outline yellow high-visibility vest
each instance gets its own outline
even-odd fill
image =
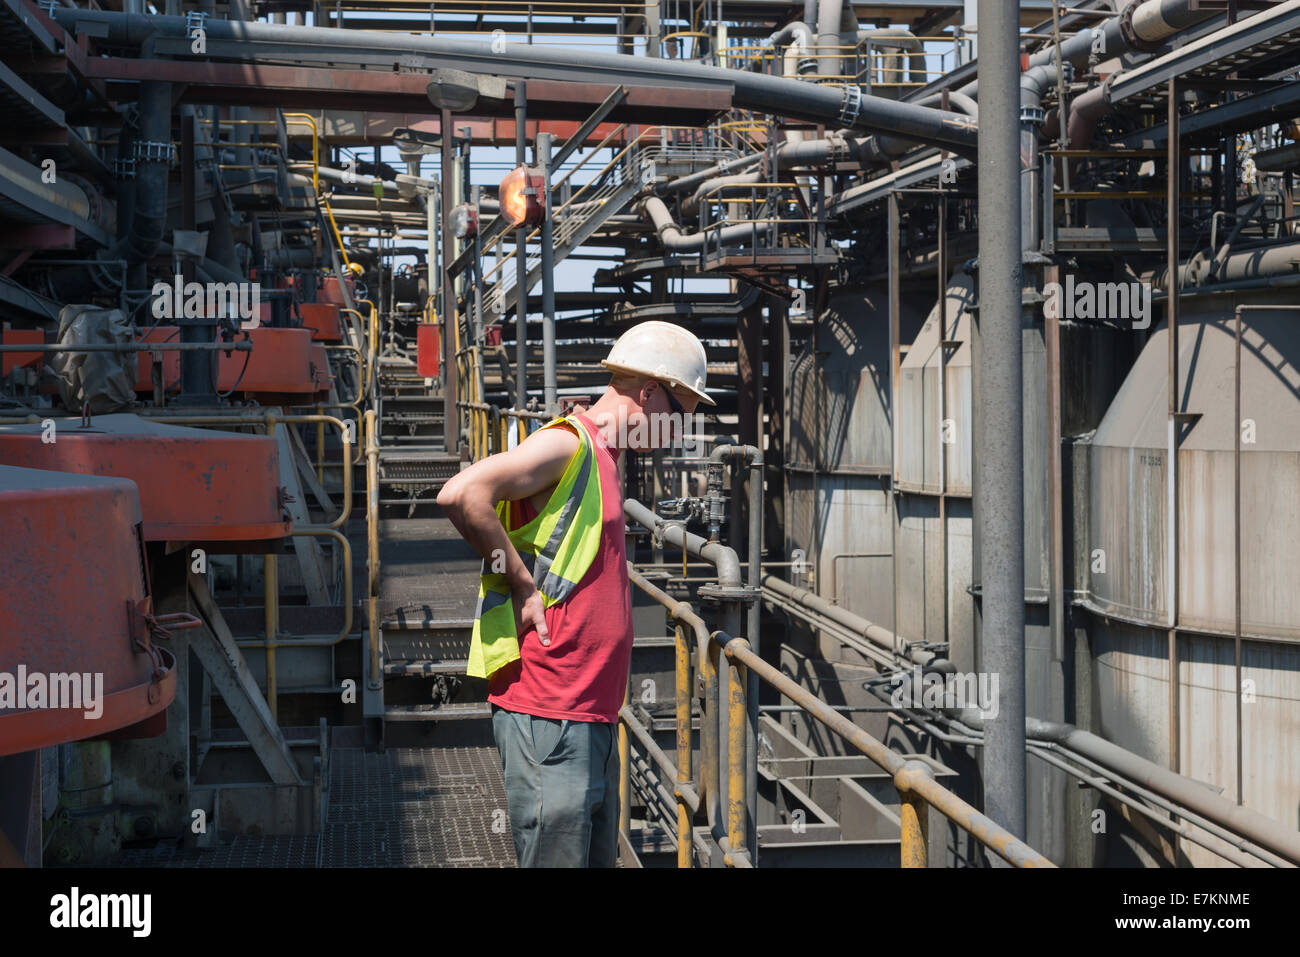
[[[504,501],[497,503],[496,512],[519,555],[535,555],[533,578],[547,608],[568,598],[589,569],[598,552],[602,527],[603,503],[600,478],[592,437],[581,423],[567,416],[554,419],[541,428],[552,428],[566,423],[574,429],[581,441],[544,509],[533,519],[517,528],[511,528],[520,516],[520,502]],[[489,678],[495,671],[521,657],[515,622],[511,590],[503,571],[494,571],[486,559],[482,565],[479,591],[467,672],[472,677]]]

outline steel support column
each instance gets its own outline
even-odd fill
[[[460,435],[458,401],[458,385],[455,325],[457,321],[454,282],[447,267],[455,257],[451,238],[450,217],[453,204],[452,190],[456,181],[453,154],[453,129],[450,109],[442,108],[440,112],[441,208],[442,218],[441,243],[442,274],[441,278],[442,306],[441,337],[444,405],[443,432],[446,452],[458,452]],[[430,278],[434,274],[435,262],[431,257],[428,261]],[[431,207],[435,200],[431,193],[427,200]]]
[[[517,305],[516,378],[516,408],[523,409],[527,401],[527,329],[526,325],[527,309],[527,260],[526,239],[528,230],[526,226],[516,230],[515,241]],[[523,166],[526,161],[526,83],[518,80],[515,85],[514,94],[516,130],[516,166]],[[516,429],[520,428],[516,419]]]
[[[541,200],[543,207],[540,241],[543,322],[544,410],[549,416],[558,413],[558,397],[556,369],[555,303],[554,280],[554,261],[552,211],[550,195],[552,134],[543,132],[538,134],[535,148],[537,164],[543,172],[544,190]],[[520,301],[526,301],[526,290],[521,290]]]
[[[1025,786],[1024,585],[1025,576],[1023,455],[1021,235],[1018,5],[994,0],[979,0],[980,54],[978,65],[981,108],[978,156],[979,266],[979,321],[982,328],[980,392],[975,399],[982,410],[976,467],[979,474],[982,602],[983,631],[982,669],[998,676],[997,716],[987,723],[983,776],[985,814],[1018,837],[1025,836],[1026,796]]]

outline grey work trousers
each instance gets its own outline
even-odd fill
[[[502,761],[512,835],[520,867],[614,867],[617,857],[617,832],[619,812],[616,730],[613,724],[541,717],[507,710],[493,704],[493,730]]]

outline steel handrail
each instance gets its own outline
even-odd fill
[[[1056,867],[1050,861],[937,782],[929,765],[899,755],[756,655],[747,640],[718,631],[710,632],[690,604],[673,598],[643,577],[629,562],[628,571],[630,581],[665,608],[676,622],[690,627],[695,637],[705,684],[706,710],[711,719],[718,711],[708,706],[720,698],[718,667],[721,654],[728,658],[728,781],[725,862],[731,867],[751,864],[741,847],[745,829],[744,762],[745,675],[750,671],[892,776],[900,797],[900,860],[902,867],[928,867],[928,807],[932,807],[1009,864],[1018,867]],[[678,866],[689,867],[689,848],[692,842],[689,814],[707,802],[708,784],[718,780],[717,721],[705,720],[701,733],[702,780],[697,787],[682,788],[682,784],[692,785],[689,750],[690,728],[689,710],[683,718],[681,697],[685,694],[688,708],[690,692],[689,655],[682,656],[683,631],[679,626],[676,683],[678,694],[678,753],[675,794],[679,804]],[[626,707],[619,715],[635,735],[640,724]]]

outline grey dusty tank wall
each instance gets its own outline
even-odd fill
[[[889,462],[888,325],[884,290],[842,290],[832,293],[819,330],[820,376],[814,368],[812,343],[792,359],[790,376],[786,546],[789,554],[801,548],[813,571],[799,583],[886,627],[894,621],[890,523],[897,521],[899,585],[898,632],[911,640],[944,640],[944,570],[941,563],[936,443],[923,441],[949,418],[955,440],[945,451],[948,654],[960,670],[978,670],[978,642],[975,634],[969,478],[971,456],[969,318],[961,313],[970,296],[970,278],[956,275],[949,290],[943,336],[948,342],[945,408],[938,409],[938,309],[932,298],[904,296],[900,427],[903,447],[897,517],[892,513],[887,476]],[[1074,630],[1068,626],[1063,661],[1053,647],[1046,598],[1049,581],[1046,469],[1045,357],[1041,318],[1027,317],[1023,336],[1026,503],[1026,688],[1029,715],[1071,721],[1090,714],[1093,698],[1091,660],[1083,647],[1083,666],[1076,663]],[[1134,333],[1102,326],[1062,323],[1062,428],[1071,451],[1074,436],[1095,426],[1129,361]],[[1074,832],[1089,831],[1089,802],[1074,800],[1075,784],[1061,773],[1030,757],[1028,785],[1029,841],[1057,861],[1083,861],[1092,845]],[[832,666],[818,682],[837,702],[870,703],[860,680],[871,672],[860,655],[791,621],[783,664],[813,653]],[[1066,566],[1072,582],[1080,538],[1088,539],[1087,523],[1071,536],[1074,501],[1085,511],[1093,505],[1085,487],[1089,472],[1074,469],[1074,451],[1066,458]],[[941,747],[934,753],[947,764],[972,769],[979,753]],[[966,859],[971,849],[954,840],[948,848],[951,860]],[[969,797],[979,801],[979,781],[973,777]],[[921,734],[917,746],[933,747]]]
[[[1088,551],[1078,577],[1085,587],[1081,603],[1090,611],[1097,732],[1161,764],[1169,764],[1167,477],[1167,329],[1155,330],[1088,447]],[[1300,495],[1300,329],[1293,311],[1244,312],[1241,420],[1253,423],[1255,442],[1242,442],[1241,468],[1243,683],[1242,731],[1243,803],[1294,828],[1300,821],[1300,679]],[[1240,424],[1234,416],[1234,299],[1220,296],[1185,299],[1179,325],[1180,411],[1199,414],[1180,440],[1177,520],[1179,527],[1179,762],[1182,773],[1236,796],[1236,680],[1232,637],[1235,612],[1233,441]],[[1195,864],[1222,864],[1217,856],[1188,845],[1187,858]]]
[[[820,318],[816,345],[821,361],[815,364],[812,340],[793,359],[790,375],[786,554],[801,549],[813,571],[796,582],[866,618],[886,624],[893,621],[893,593],[891,524],[894,519],[887,489],[891,452],[889,398],[890,357],[886,290],[880,288],[843,288],[832,293]],[[915,335],[928,304],[924,297],[904,296],[899,310],[903,341]],[[821,642],[828,660],[861,660],[850,652],[842,659],[838,642]],[[881,553],[879,557],[863,556],[863,552]]]

